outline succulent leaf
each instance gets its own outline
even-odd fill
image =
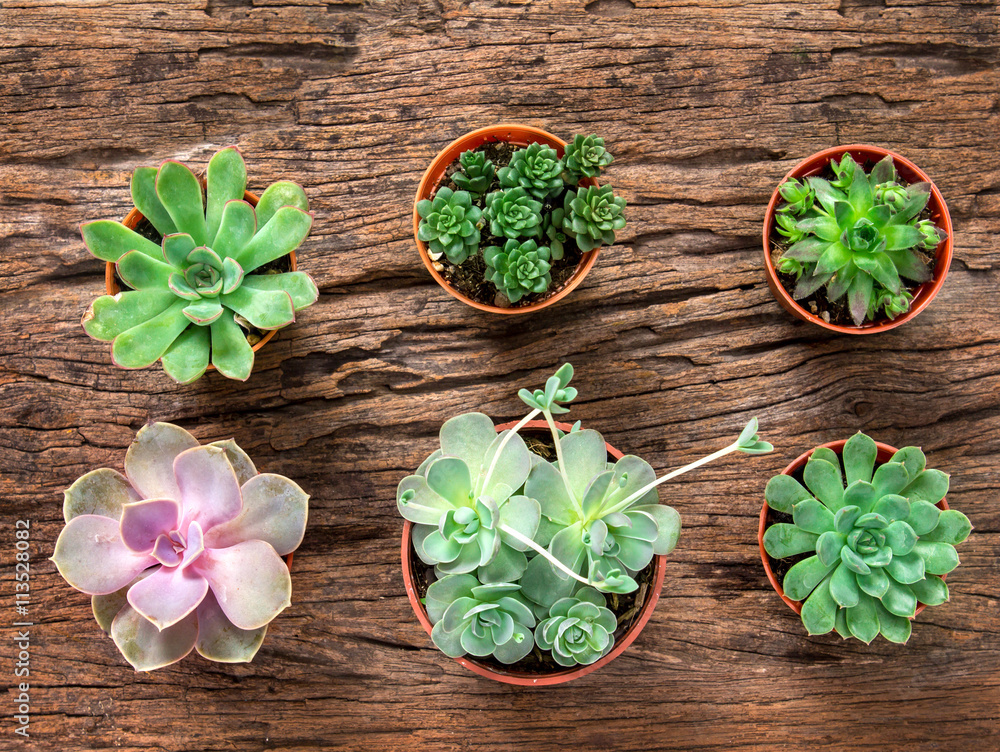
[[[212,363],[225,377],[243,381],[248,379],[252,370],[254,359],[254,354],[241,329],[231,314],[227,312],[210,323],[212,347],[211,354]]]
[[[258,227],[257,223],[258,217],[253,207],[247,202],[240,200],[234,200],[226,203],[222,210],[219,226],[212,247],[221,257],[236,259],[243,251],[257,232]]]
[[[209,330],[203,327],[189,327],[175,340],[161,357],[161,361],[165,372],[175,381],[181,384],[186,384],[194,382],[204,374],[209,364],[210,356],[211,340]]]
[[[178,336],[186,329],[190,322],[183,313],[188,301],[179,300],[157,315],[129,329],[115,337],[112,346],[112,357],[116,365],[125,368],[143,368],[153,364],[163,355]]]
[[[155,184],[157,172],[157,168],[147,167],[141,167],[134,170],[131,182],[131,195],[135,206],[160,234],[165,236],[177,232],[176,225],[156,194]]]
[[[178,231],[189,234],[199,246],[208,243],[208,232],[206,223],[202,187],[194,173],[184,165],[172,160],[167,160],[160,167],[156,177],[155,188],[157,196],[173,221]]]
[[[219,231],[224,208],[229,201],[242,200],[246,189],[247,181],[246,165],[238,149],[234,147],[228,147],[219,151],[211,158],[207,170],[206,188],[207,200],[205,219],[207,230],[205,243],[214,244]]]
[[[299,184],[289,181],[277,181],[269,186],[261,196],[256,208],[256,216],[258,228],[263,228],[282,207],[290,206],[305,212],[309,209],[308,200],[304,190]]]

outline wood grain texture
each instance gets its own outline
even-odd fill
[[[0,7],[0,513],[2,673],[12,679],[13,520],[32,520],[32,738],[21,742],[4,708],[0,749],[302,750],[1000,750],[1000,482],[995,467],[1000,451],[1000,14],[991,0],[703,0],[692,2],[585,0],[175,0],[117,3],[106,0],[5,0]],[[661,498],[681,511],[684,526],[654,618],[632,648],[603,671],[562,687],[530,692],[481,680],[434,650],[409,608],[399,570],[395,486],[432,448],[443,419],[475,408],[503,421],[521,415],[516,388],[537,385],[565,358],[575,363],[581,397],[570,414],[662,471],[724,444],[754,414],[777,452],[704,468],[664,488]],[[48,560],[61,525],[61,491],[87,469],[120,465],[134,431],[148,420],[173,420],[205,440],[235,437],[263,470],[290,475],[312,494],[311,524],[295,560],[293,606],[275,622],[254,664],[226,667],[194,658],[150,675],[134,674],[91,620],[88,599],[67,587]],[[103,288],[103,267],[82,247],[78,223],[127,213],[131,170],[171,157],[199,165],[228,143],[239,145],[249,163],[251,191],[286,177],[303,182],[317,219],[298,261],[319,282],[321,299],[259,354],[254,374],[244,386],[211,373],[191,388],[175,386],[159,369],[121,372],[79,326],[80,315]],[[861,429],[889,444],[917,444],[953,479],[949,500],[977,525],[950,580],[952,600],[921,615],[907,647],[810,637],[767,585],[754,538],[764,482],[800,452]],[[413,192],[428,161],[450,140],[473,128],[501,121],[525,122],[561,135],[597,131],[617,157],[607,176],[629,201],[629,225],[572,297],[541,314],[509,321],[467,309],[435,286],[419,262],[410,231]],[[872,142],[907,155],[936,180],[955,222],[955,259],[943,291],[917,320],[877,338],[836,337],[792,320],[765,287],[759,237],[766,200],[785,171],[816,150],[849,142]]]

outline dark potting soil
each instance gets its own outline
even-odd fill
[[[253,271],[254,274],[274,274],[292,271],[290,256],[286,255],[264,265]],[[144,216],[133,231],[158,245],[162,244],[162,236],[159,232]],[[268,333],[246,323],[241,325],[244,331],[248,343],[252,346],[256,345]],[[120,278],[116,267],[114,273],[115,282],[120,290],[127,290],[132,289]]]
[[[805,310],[831,324],[853,328],[857,327],[850,314],[846,294],[836,301],[830,301],[826,296],[826,291],[824,286],[810,295],[795,301]],[[777,232],[777,226],[775,222],[770,238],[772,264],[776,264],[790,246],[786,239]],[[778,280],[791,297],[797,284],[795,276],[778,272]],[[936,270],[937,259],[933,254],[918,248],[915,250],[933,274]],[[836,178],[828,164],[818,176],[829,180]],[[885,322],[891,320],[881,312],[873,321],[865,320],[864,324]],[[869,159],[859,165],[868,173],[874,166],[877,161]],[[904,288],[912,294],[920,285],[908,282],[904,279]],[[930,209],[925,207],[917,219],[930,219]]]
[[[652,561],[634,577],[639,586],[636,591],[626,594],[606,593],[607,606],[615,615],[618,625],[614,633],[615,645],[619,642],[638,619],[647,599],[652,593],[652,586],[655,579],[657,561],[655,556]],[[547,652],[540,650],[536,644],[526,657],[514,664],[505,664],[490,656],[478,658],[466,654],[465,659],[499,673],[509,673],[513,672],[542,675],[569,670],[573,668],[560,665]],[[418,597],[423,603],[428,587],[437,579],[433,566],[425,565],[417,556],[411,541],[410,546],[411,574]],[[529,435],[523,436],[528,448],[550,461],[555,459],[554,445],[549,433],[540,433],[533,436]]]
[[[444,255],[435,263],[441,266],[438,270],[449,285],[467,297],[477,302],[501,308],[520,308],[545,300],[565,288],[584,255],[571,237],[564,244],[564,254],[561,260],[551,262],[551,284],[544,293],[531,293],[513,303],[489,281],[485,279],[486,267],[482,252],[486,247],[493,246],[503,247],[508,238],[492,236],[487,222],[482,229],[480,252],[471,256],[460,265],[452,264]],[[483,153],[494,164],[496,171],[508,165],[513,155],[520,147],[501,141],[489,141],[472,151]],[[461,189],[450,179],[453,174],[461,170],[460,163],[457,158],[446,169],[441,185],[455,191]],[[550,198],[543,202],[543,214],[548,214],[554,208],[562,208],[566,192],[572,188],[566,187],[556,198]],[[498,179],[495,175],[489,188],[474,204],[485,211],[485,195],[502,188]],[[547,244],[547,238],[534,238],[540,246]]]

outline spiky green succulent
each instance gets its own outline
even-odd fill
[[[417,203],[417,211],[421,219],[418,229],[418,238],[428,244],[430,256],[436,261],[443,253],[452,264],[462,264],[469,256],[478,252],[481,235],[478,225],[481,219],[482,211],[479,207],[474,205],[470,193],[464,190],[454,191],[446,187],[440,187],[433,199],[423,199]]]
[[[512,303],[531,293],[540,293],[547,290],[551,282],[551,255],[548,246],[540,246],[533,240],[520,241],[508,239],[503,248],[496,246],[490,246],[484,249],[484,259],[486,266],[485,278],[496,286]]]
[[[467,574],[447,575],[428,586],[426,601],[428,616],[433,625],[431,636],[434,643],[446,655],[457,657],[467,654],[479,657],[492,656],[502,663],[509,664],[515,663],[525,657],[533,648],[532,632],[536,622],[533,612],[521,595],[517,584],[509,583],[481,584],[474,576]]]
[[[581,251],[587,252],[604,244],[609,245],[615,242],[615,232],[625,227],[626,221],[623,213],[626,203],[624,198],[615,196],[610,184],[599,187],[591,186],[574,191],[567,191],[564,201],[563,231],[568,235],[573,237]]]
[[[488,160],[482,152],[468,150],[460,154],[459,161],[461,170],[452,174],[452,181],[461,189],[467,191],[472,195],[477,198],[488,190],[495,176],[495,167],[492,161]]]
[[[503,187],[521,187],[538,199],[543,201],[550,197],[556,196],[564,189],[565,185],[562,175],[565,166],[554,148],[539,143],[531,143],[526,148],[515,151],[508,166],[504,167],[496,172]]]
[[[794,299],[803,299],[823,287],[830,302],[847,296],[850,315],[857,326],[881,313],[892,318],[909,309],[904,279],[916,284],[928,281],[933,275],[917,249],[933,251],[946,236],[933,222],[918,219],[931,197],[928,183],[902,184],[890,156],[877,163],[869,174],[846,153],[840,161],[830,162],[836,177],[833,181],[818,177],[808,177],[801,183],[793,178],[778,188],[784,202],[778,209],[779,215],[794,217],[794,221],[778,219],[778,230],[792,245],[783,252],[779,270],[794,275],[798,281],[792,293]]]
[[[96,299],[82,319],[85,331],[98,340],[111,341],[113,362],[125,368],[142,368],[161,360],[166,373],[178,382],[189,383],[199,378],[211,363],[227,377],[246,381],[252,371],[254,354],[246,335],[248,329],[274,330],[294,322],[296,312],[314,303],[319,295],[315,284],[305,272],[259,273],[263,266],[292,252],[307,236],[313,223],[304,191],[296,184],[284,181],[271,184],[255,207],[243,200],[247,181],[245,162],[235,146],[217,152],[208,164],[206,191],[190,169],[176,161],[166,161],[158,168],[138,168],[131,179],[134,205],[163,237],[160,245],[115,221],[99,220],[81,225],[83,240],[94,257],[116,264],[118,276],[130,290]]]
[[[841,457],[827,447],[814,450],[803,471],[804,486],[791,476],[777,475],[768,482],[764,495],[769,507],[792,515],[794,523],[775,523],[766,530],[763,541],[767,554],[776,559],[813,553],[792,566],[782,581],[785,595],[802,603],[801,619],[809,634],[825,634],[835,629],[843,638],[853,636],[869,644],[879,633],[892,642],[906,643],[918,602],[936,606],[948,600],[948,588],[941,576],[953,570],[960,562],[954,546],[966,539],[972,528],[967,516],[956,510],[941,510],[935,505],[945,497],[950,482],[946,473],[926,467],[925,455],[916,447],[904,447],[876,469],[877,445],[860,432],[845,443]]]
[[[543,650],[548,650],[556,662],[563,666],[590,665],[612,650],[617,620],[613,612],[606,607],[605,597],[596,589],[585,586],[579,588],[573,595],[557,600],[548,611],[548,616],[539,622],[534,633],[535,644]]]
[[[613,157],[605,148],[603,139],[595,135],[585,136],[578,134],[574,136],[573,141],[566,146],[563,159],[566,170],[576,183],[584,177],[595,178],[599,176],[603,168],[611,164]]]
[[[493,192],[487,195],[484,215],[489,223],[490,231],[494,236],[515,239],[540,237],[542,232],[542,203],[534,198],[521,187],[517,187]]]

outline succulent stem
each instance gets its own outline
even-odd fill
[[[484,478],[481,488],[485,490],[488,486],[489,482],[496,467],[500,456],[510,439],[530,421],[542,411],[535,409],[515,425],[502,440],[497,450],[494,455],[489,468]]]
[[[585,578],[572,571],[556,558],[549,553],[545,548],[540,546],[532,540],[511,527],[501,523],[497,528],[502,532],[512,537],[532,549],[538,554],[542,556],[554,567],[583,584],[595,587],[599,587],[601,583],[592,581]]]

